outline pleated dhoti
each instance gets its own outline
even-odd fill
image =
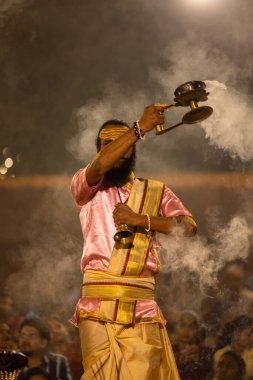
[[[89,319],[82,319],[79,326],[83,359],[84,373],[81,380],[180,380],[170,342],[165,328],[162,324],[156,323],[147,323],[137,324],[133,326],[106,322],[102,322]]]

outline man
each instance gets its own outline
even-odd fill
[[[11,332],[9,326],[5,323],[0,322],[0,351],[3,350],[11,350],[16,348],[16,343],[14,339],[11,334]]]
[[[19,376],[17,380],[25,380],[28,373],[29,373],[29,369],[40,367],[49,374],[51,379],[58,380],[72,380],[68,362],[65,356],[47,352],[48,345],[50,340],[50,330],[48,325],[37,316],[30,316],[25,318],[20,327],[19,346],[21,352],[28,356],[28,367],[25,368]]]
[[[167,235],[180,228],[187,237],[196,233],[196,225],[188,212],[177,197],[161,182],[149,180],[142,180],[135,178],[133,173],[135,158],[135,144],[158,125],[164,123],[164,111],[167,105],[153,105],[146,107],[140,120],[131,128],[124,122],[117,120],[108,120],[100,129],[97,140],[98,153],[94,161],[85,168],[80,170],[74,175],[71,186],[73,196],[79,208],[81,226],[85,242],[82,260],[82,270],[84,274],[83,295],[79,302],[72,322],[79,326],[83,358],[84,370],[82,380],[102,379],[111,380],[160,380],[175,380],[179,378],[170,344],[164,328],[165,321],[154,299],[154,276],[159,270],[159,263],[156,250],[155,235],[156,230]],[[115,243],[113,238],[116,232],[122,225],[131,230],[132,242],[126,245],[124,240]]]
[[[178,368],[181,380],[209,380],[212,373],[212,349],[202,344],[201,329],[197,316],[195,313],[189,310],[181,313],[176,328],[176,343],[172,345]]]
[[[223,343],[223,347],[217,350],[214,355],[214,367],[217,368],[218,363],[221,357],[225,352],[229,351],[233,351],[237,353],[241,356],[245,363],[246,369],[246,380],[253,380],[253,320],[250,316],[244,315],[240,315],[230,322],[225,325],[224,330],[224,334],[220,340],[225,342],[225,346]]]

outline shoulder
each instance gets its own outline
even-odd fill
[[[44,360],[45,362],[58,363],[58,364],[61,363],[66,363],[68,361],[66,357],[67,356],[63,356],[65,355],[50,352],[45,355],[44,356]]]

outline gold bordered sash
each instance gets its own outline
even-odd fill
[[[115,244],[110,261],[107,273],[115,276],[132,277],[132,282],[135,283],[135,281],[141,274],[144,268],[152,238],[152,233],[147,233],[144,228],[135,228],[133,231],[133,241],[130,247],[121,247],[119,244]],[[158,181],[150,180],[135,179],[127,204],[134,211],[141,214],[148,214],[151,216],[157,216],[159,211],[164,190],[164,184]],[[133,323],[136,301],[139,299],[136,291],[134,299],[128,300],[123,300],[119,297],[115,300],[102,300],[101,302],[99,314],[101,319],[110,320],[118,323],[129,324]]]

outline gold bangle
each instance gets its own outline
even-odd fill
[[[145,231],[148,232],[150,231],[151,227],[151,222],[149,214],[146,214],[148,221],[148,228],[145,228]]]

